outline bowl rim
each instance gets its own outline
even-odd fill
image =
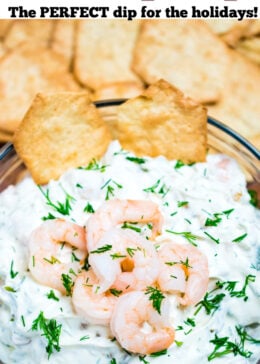
[[[260,151],[254,146],[244,137],[234,130],[225,124],[221,122],[210,116],[208,116],[207,119],[208,125],[212,125],[222,131],[223,131],[237,141],[242,145],[255,157],[260,161]],[[94,102],[95,106],[99,108],[106,107],[118,106],[122,104],[129,99],[123,98],[118,99],[112,99],[97,101]],[[4,145],[0,150],[0,160],[4,159],[14,148],[13,144],[10,142]]]

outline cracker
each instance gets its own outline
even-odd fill
[[[15,21],[11,19],[0,19],[0,36],[1,38],[4,37],[10,28],[12,24]]]
[[[0,59],[6,52],[6,50],[4,46],[2,41],[0,41]]]
[[[38,92],[73,91],[78,91],[80,88],[73,78],[68,72],[60,56],[54,52],[46,48],[33,45],[26,44],[6,54],[0,61],[0,128],[12,133],[19,124],[30,105],[33,99]]]
[[[234,51],[230,51],[232,58],[232,66],[229,71],[229,77],[224,80],[222,92],[223,97],[219,103],[215,105],[208,106],[209,114],[214,117],[225,123],[246,137],[250,137],[260,132],[260,121],[259,123],[260,109],[259,97],[260,91],[260,69],[258,67],[241,55]]]
[[[75,29],[76,31],[76,20],[68,20],[57,20],[55,25],[51,42],[51,48],[63,57],[68,69],[70,69],[74,53]]]
[[[130,68],[132,52],[139,27],[140,20],[127,21],[122,19],[118,20],[104,19],[106,20],[79,20],[78,25],[76,38],[75,61],[75,66],[74,71],[76,76],[81,83],[95,90],[105,83],[127,81],[134,81],[138,82],[138,78]]]
[[[96,90],[93,96],[93,100],[103,100],[110,99],[127,98],[134,97],[141,94],[144,90],[144,86],[139,83],[137,83],[133,81],[127,81],[123,82],[115,82],[102,85]]]
[[[187,163],[194,162],[204,161],[206,156],[207,114],[205,108],[191,99],[184,96],[181,91],[172,86],[164,80],[159,80],[155,84],[150,86],[141,96],[129,100],[118,107],[117,114],[116,135],[123,147],[128,150],[132,151],[138,155],[148,155],[153,157],[163,155],[169,159],[180,159]]]
[[[19,19],[14,22],[6,37],[4,41],[5,46],[10,49],[13,49],[23,42],[28,42],[32,43],[33,42],[44,45],[48,45],[51,37],[54,24],[54,20],[48,20],[26,19],[28,20]]]
[[[184,92],[184,94],[200,102],[214,102],[219,100],[222,81],[226,76],[227,70],[227,65],[229,65],[229,55],[227,46],[213,33],[203,21],[195,20],[152,20],[143,22],[137,40],[134,52],[133,69],[146,83],[150,84],[161,78],[166,80],[171,83]]]
[[[94,158],[98,158],[103,155],[110,141],[110,134],[108,128],[100,116],[97,109],[91,102],[87,93],[57,93],[53,94],[38,94],[24,118],[14,137],[14,145],[17,152],[27,167],[36,183],[41,184],[47,183],[52,179],[56,179],[70,168],[88,164]]]
[[[8,133],[2,130],[0,130],[0,143],[11,141],[12,141],[13,135],[12,133]]]

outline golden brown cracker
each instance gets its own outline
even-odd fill
[[[73,78],[68,72],[62,60],[56,53],[44,47],[37,46],[34,44],[30,45],[26,44],[8,53],[0,59],[0,107],[1,111],[0,118],[0,127],[9,132],[13,132],[19,124],[30,105],[33,99],[38,92],[73,91],[78,91],[80,88]]]
[[[208,106],[209,114],[214,117],[225,123],[246,137],[250,137],[260,132],[260,105],[259,101],[260,89],[260,69],[258,67],[241,55],[234,51],[230,51],[232,58],[232,67],[230,68],[228,77],[223,82],[222,96],[221,101],[217,104]]]
[[[227,46],[213,33],[203,21],[195,20],[149,20],[142,23],[141,29],[136,44],[134,52],[133,69],[146,83],[150,84],[161,78],[165,79],[180,89],[187,95],[200,102],[215,102],[219,100],[222,84],[222,80],[226,77],[227,67],[229,64],[229,55]]]
[[[69,70],[71,66],[74,53],[75,34],[76,26],[76,21],[72,19],[69,20],[65,19],[59,19],[55,24],[52,38],[51,43],[51,48],[60,55],[64,58],[64,62],[68,65],[67,66]]]
[[[0,130],[0,143],[11,142],[13,137],[13,134],[11,133],[7,133],[6,131]]]
[[[0,59],[6,52],[6,50],[4,46],[2,41],[0,41]]]
[[[107,126],[101,118],[97,109],[91,102],[87,93],[57,93],[55,94],[38,94],[34,100],[30,108],[26,114],[14,137],[14,145],[17,152],[27,167],[36,183],[41,184],[47,183],[52,179],[56,179],[69,168],[76,167],[87,164],[94,158],[98,158],[103,155],[110,141],[110,134]]]
[[[40,19],[19,19],[14,22],[11,28],[5,38],[4,42],[5,46],[9,49],[13,49],[23,42],[34,42],[37,44],[48,45],[52,34],[54,24],[53,20],[44,19],[38,20]]]
[[[12,25],[14,21],[15,20],[9,19],[0,19],[0,38],[3,38],[6,34]]]
[[[159,80],[155,84],[148,87],[141,96],[131,99],[119,106],[117,112],[116,135],[123,147],[128,150],[132,151],[138,155],[148,155],[153,157],[163,155],[169,159],[180,159],[187,163],[192,162],[204,161],[206,154],[206,142],[207,114],[205,108],[191,99],[184,96],[182,92],[177,89],[164,80]]]
[[[96,90],[93,96],[93,100],[105,100],[110,99],[127,98],[134,97],[141,94],[144,90],[144,86],[139,83],[137,83],[134,81],[127,81],[123,82],[115,82],[102,85]]]
[[[121,19],[107,19],[103,20],[79,20],[77,28],[74,71],[77,78],[81,83],[95,90],[105,83],[127,81],[134,81],[138,82],[138,78],[130,68],[132,53],[140,21],[136,20],[129,21]]]
[[[237,44],[236,49],[238,51],[252,61],[257,64],[260,65],[260,37],[253,37],[251,38],[243,39]]]

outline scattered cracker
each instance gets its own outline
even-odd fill
[[[219,100],[222,80],[226,77],[227,67],[229,60],[228,48],[208,27],[203,21],[195,20],[152,20],[142,23],[141,30],[139,34],[134,52],[133,68],[146,83],[150,84],[161,78],[165,79],[180,89],[187,95],[200,102],[214,102]]]
[[[48,20],[26,19],[28,20],[19,19],[14,22],[4,41],[5,46],[9,49],[14,49],[20,44],[26,42],[34,42],[39,45],[48,45],[51,37],[54,25],[54,20]]]
[[[38,94],[24,118],[14,137],[14,145],[17,152],[27,167],[36,183],[41,184],[47,183],[52,179],[56,179],[70,168],[88,164],[94,158],[98,158],[103,155],[111,139],[108,128],[100,116],[97,109],[91,102],[87,93],[57,93],[55,94]]]
[[[51,42],[51,48],[63,57],[68,69],[71,67],[74,53],[75,29],[76,31],[76,21],[71,19],[70,20],[62,19],[57,21],[55,25]]]
[[[105,83],[127,81],[134,81],[138,82],[138,77],[134,74],[130,68],[132,52],[139,27],[140,21],[136,20],[129,21],[120,19],[118,20],[104,19],[106,20],[80,20],[78,23],[76,40],[75,59],[75,66],[74,71],[76,76],[81,83],[95,90]]]
[[[232,59],[232,66],[229,71],[229,77],[223,80],[222,99],[218,104],[208,107],[209,115],[214,117],[225,123],[246,137],[250,137],[260,132],[260,105],[259,101],[260,89],[260,69],[258,67],[241,55],[234,51],[230,51]]]
[[[148,155],[154,157],[159,155],[163,155],[169,159],[180,159],[187,163],[192,162],[204,161],[206,156],[207,114],[205,108],[191,99],[184,96],[181,91],[172,86],[164,80],[159,80],[155,84],[150,86],[142,95],[126,102],[118,107],[117,114],[116,135],[124,148],[132,151],[138,155]]]
[[[19,124],[30,105],[33,99],[38,92],[73,91],[77,91],[80,89],[78,85],[74,80],[71,74],[69,74],[60,56],[54,52],[46,48],[33,45],[26,44],[17,49],[9,52],[0,60],[0,128],[12,133]]]
[[[11,19],[0,19],[0,38],[4,37],[10,28],[12,24],[15,21]]]
[[[0,143],[10,142],[12,141],[13,135],[12,133],[8,133],[2,130],[0,130]]]
[[[104,100],[122,98],[127,98],[134,97],[140,95],[144,90],[144,86],[139,83],[137,83],[133,81],[126,81],[124,82],[117,82],[105,84],[100,86],[95,92],[93,96],[93,100]]]
[[[0,59],[6,52],[6,50],[4,46],[2,41],[0,41]]]
[[[260,37],[252,37],[254,38],[250,38],[242,40],[237,44],[236,49],[238,51],[257,64],[260,65]]]

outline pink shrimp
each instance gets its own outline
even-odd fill
[[[161,270],[158,279],[158,283],[161,289],[165,291],[180,293],[179,302],[183,305],[194,305],[199,302],[206,292],[207,290],[209,278],[208,263],[206,256],[197,248],[191,245],[182,245],[171,242],[164,245],[158,252],[159,258],[161,262]]]
[[[90,251],[95,249],[97,243],[104,233],[117,225],[125,222],[129,222],[152,223],[152,234],[151,239],[153,239],[161,230],[163,219],[158,207],[154,202],[145,200],[123,200],[116,199],[107,201],[89,218],[87,226],[87,240],[88,250]]]
[[[66,294],[66,290],[62,282],[62,275],[73,271],[71,278],[77,274],[80,268],[80,265],[84,260],[87,254],[86,246],[85,229],[82,227],[70,222],[60,219],[46,221],[32,232],[29,242],[29,253],[30,251],[29,268],[32,276],[40,283],[58,290]]]

